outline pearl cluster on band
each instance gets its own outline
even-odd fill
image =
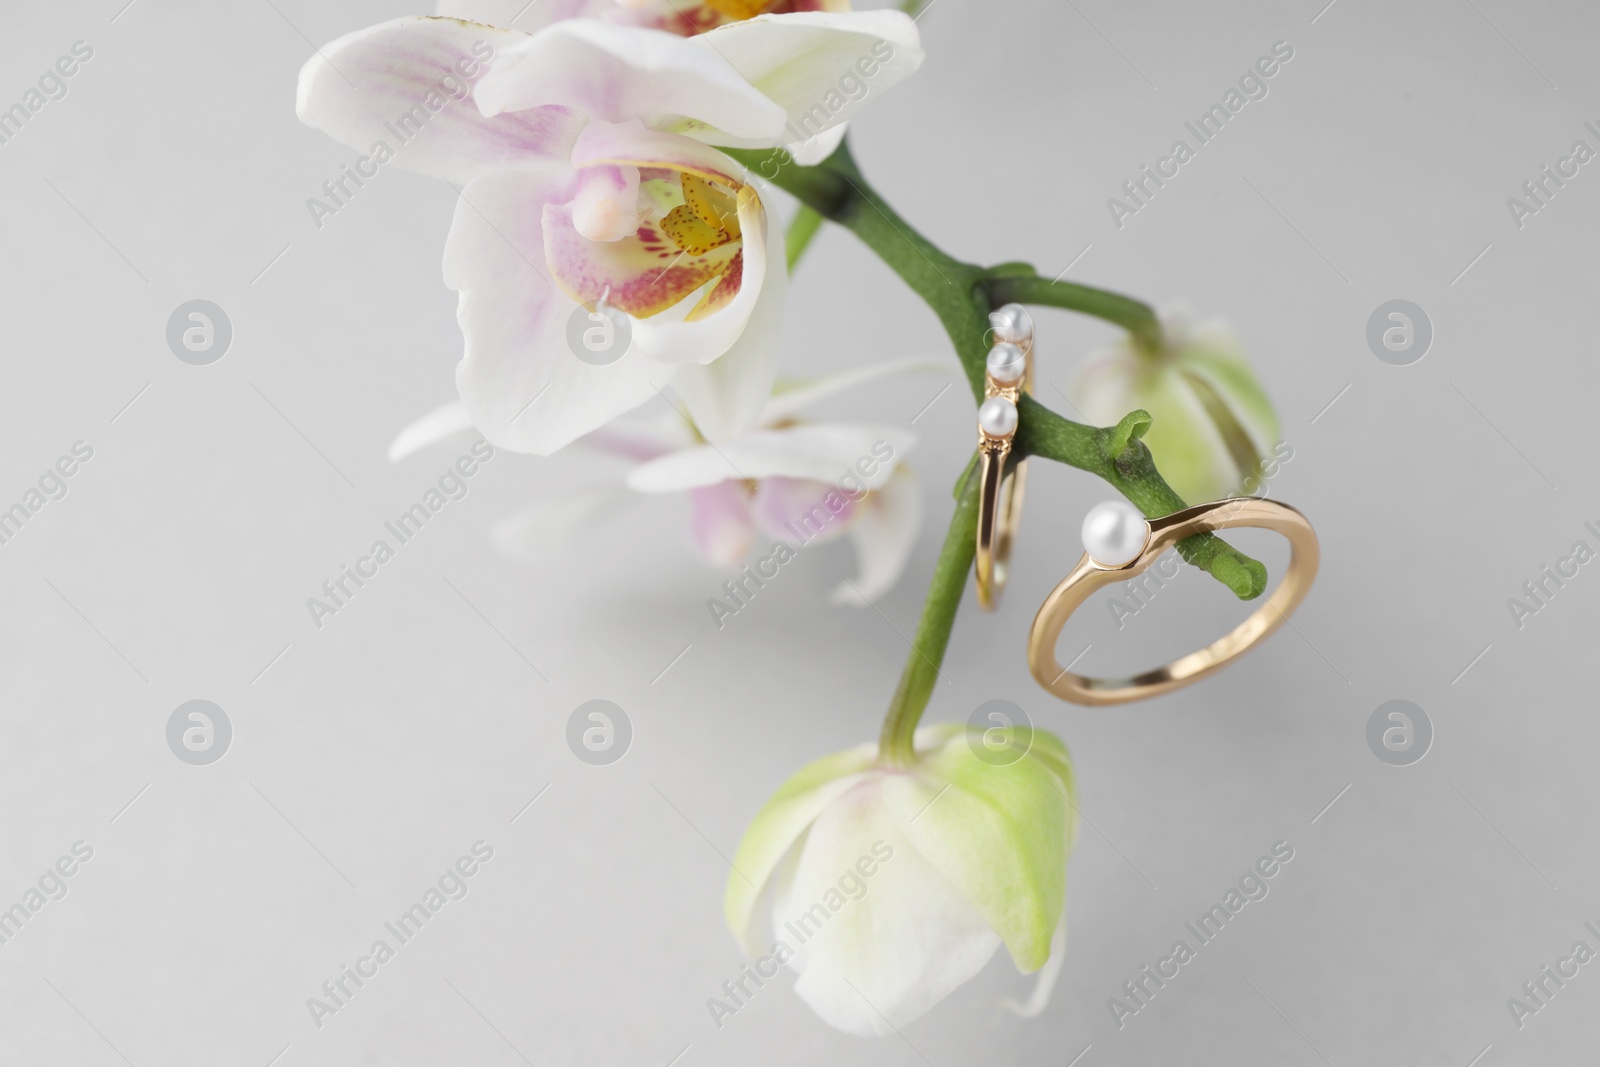
[[[1028,367],[1028,355],[1033,341],[1033,325],[1031,317],[1022,305],[1013,303],[1003,306],[990,314],[991,333],[997,341],[986,356],[988,396],[980,406],[978,413],[978,425],[983,435],[988,438],[1009,439],[1016,431],[1019,420],[1016,401],[1024,385]]]

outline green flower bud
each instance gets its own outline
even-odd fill
[[[1277,418],[1230,325],[1220,318],[1194,323],[1185,308],[1163,313],[1163,347],[1154,353],[1138,349],[1130,337],[1092,356],[1068,392],[1084,417],[1097,425],[1114,425],[1129,412],[1142,407],[1154,420],[1144,438],[1164,479],[1187,503],[1194,504],[1259,490],[1264,458],[1271,455],[1280,433]]]
[[[918,730],[914,765],[898,768],[879,763],[876,745],[865,745],[813,762],[784,784],[752,821],[733,861],[724,905],[728,924],[752,955],[786,964],[798,973],[795,990],[830,1026],[861,1035],[885,1035],[922,1014],[980,970],[1003,943],[1021,973],[1040,972],[1039,987],[1024,1013],[1040,1010],[1064,955],[1066,862],[1074,837],[1077,811],[1069,755],[1059,739],[1040,730],[1012,726],[1004,731],[1025,751],[1011,762],[996,764],[982,732],[959,723]],[[771,900],[771,940],[759,930],[757,914],[764,896]]]

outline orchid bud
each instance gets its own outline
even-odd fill
[[[1131,337],[1091,357],[1068,392],[1083,416],[1094,424],[1113,425],[1134,409],[1144,409],[1154,420],[1143,437],[1163,478],[1187,503],[1194,504],[1260,490],[1264,463],[1279,442],[1277,418],[1230,325],[1220,318],[1194,323],[1184,310],[1162,315],[1163,339],[1161,350],[1153,353],[1138,349]]]
[[[1040,1010],[1064,956],[1066,862],[1077,822],[1074,786],[1068,753],[1057,737],[1030,727],[998,727],[985,731],[961,723],[919,729],[912,766],[887,766],[872,743],[815,761],[786,782],[751,822],[735,857],[724,904],[727,922],[753,956],[780,961],[797,973],[795,992],[832,1027],[864,1036],[886,1035],[921,1015],[980,971],[1003,943],[1021,973],[1041,973],[1025,1013]],[[993,759],[996,732],[1018,747],[1007,759]],[[766,896],[773,908],[770,934],[756,915]]]

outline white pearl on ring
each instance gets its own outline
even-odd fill
[[[1009,303],[990,313],[989,320],[996,341],[1021,345],[1031,342],[1034,331],[1032,319],[1028,312],[1021,304]]]
[[[1082,525],[1082,539],[1086,551],[1093,560],[1103,565],[1115,567],[1131,562],[1143,551],[1150,532],[1148,523],[1138,510],[1124,500],[1112,500],[1097,505],[1088,512]]]
[[[1015,404],[1005,397],[991,397],[983,402],[978,411],[978,423],[983,432],[992,437],[1008,437],[1014,433],[1018,425],[1018,413]]]
[[[1026,357],[1022,349],[1013,343],[1003,342],[991,348],[986,358],[986,365],[989,375],[998,383],[1005,385],[1012,385],[1022,380],[1026,370]]]

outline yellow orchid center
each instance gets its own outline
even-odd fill
[[[661,219],[661,229],[680,249],[692,255],[700,255],[738,239],[741,235],[736,199],[726,191],[697,175],[682,173],[681,184],[684,203],[676,207]]]
[[[752,19],[762,15],[818,11],[841,12],[851,10],[850,0],[701,0],[684,3],[679,0],[617,0],[621,6],[632,11],[654,11],[660,19],[661,28],[687,36],[706,32],[720,25]]]
[[[704,6],[710,8],[730,21],[738,21],[752,18],[764,12],[772,0],[701,0]]]
[[[730,175],[634,160],[615,160],[597,163],[570,206],[567,226],[552,224],[546,232],[546,256],[553,280],[578,303],[589,306],[601,300],[637,319],[650,318],[693,298],[683,321],[701,320],[731,305],[743,289],[745,247],[741,209],[747,218],[761,211],[757,191]],[[604,208],[616,199],[619,217],[614,221]],[[621,200],[632,189],[631,209],[623,213]]]

